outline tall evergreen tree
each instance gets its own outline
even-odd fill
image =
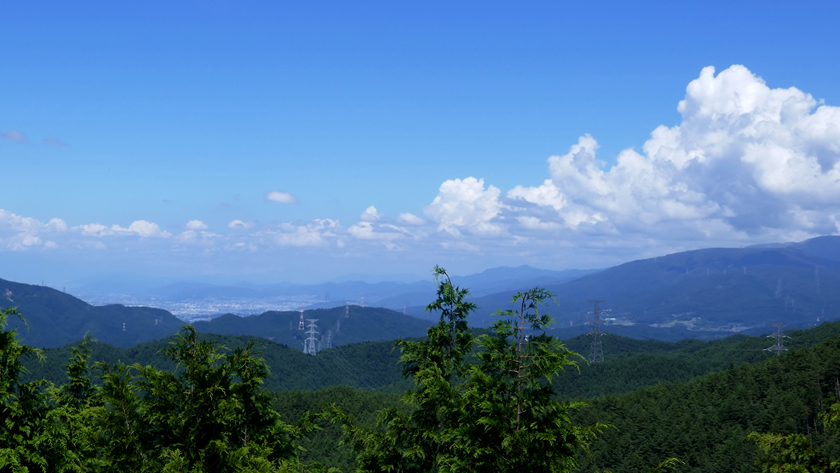
[[[459,446],[464,463],[474,471],[507,471],[554,472],[567,471],[576,465],[576,453],[601,429],[601,425],[586,427],[573,425],[569,417],[570,410],[580,407],[581,403],[569,403],[558,401],[551,381],[554,376],[568,367],[576,368],[575,353],[566,349],[560,341],[544,331],[554,322],[548,314],[540,312],[540,307],[554,296],[548,291],[538,287],[527,292],[515,294],[511,302],[519,304],[519,310],[498,311],[495,315],[503,317],[491,326],[492,335],[483,335],[479,341],[480,349],[477,354],[480,363],[470,365],[463,391],[464,421],[461,425]]]
[[[409,410],[408,414],[395,408],[380,412],[379,429],[361,428],[335,408],[331,413],[345,426],[346,440],[358,453],[358,472],[472,472],[503,471],[564,472],[574,465],[577,449],[584,447],[601,426],[581,427],[572,425],[567,414],[579,405],[556,401],[551,378],[567,366],[574,366],[573,354],[543,329],[552,322],[548,314],[540,314],[538,308],[552,294],[540,288],[514,296],[514,302],[521,302],[521,310],[498,313],[505,318],[493,325],[493,336],[479,338],[481,350],[475,353],[476,342],[467,325],[468,316],[477,306],[466,301],[469,291],[453,285],[445,270],[437,266],[434,271],[438,285],[437,299],[426,308],[441,314],[438,324],[429,330],[426,340],[411,342],[398,340],[405,375],[413,378],[415,386],[402,397]]]
[[[19,379],[24,370],[21,362],[23,357],[42,357],[41,352],[34,348],[21,344],[18,338],[16,329],[5,330],[9,317],[15,316],[24,319],[15,308],[0,310],[0,470],[16,472],[37,471],[47,471],[48,461],[44,454],[44,429],[50,407],[47,397],[42,388],[43,380],[20,384]]]
[[[262,379],[269,373],[265,362],[255,355],[253,342],[224,356],[210,341],[200,341],[192,326],[185,326],[178,338],[164,353],[180,366],[174,374],[148,366],[100,365],[103,375],[104,385],[102,389],[105,412],[100,416],[105,454],[115,465],[133,466],[144,465],[151,471],[270,471],[296,463],[296,447],[293,441],[306,429],[289,425],[280,420],[278,413],[270,408],[270,397],[262,389]]]

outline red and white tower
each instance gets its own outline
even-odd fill
[[[299,330],[304,330],[305,326],[304,321],[304,310],[302,306],[300,312],[299,326]]]

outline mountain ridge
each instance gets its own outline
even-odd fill
[[[589,320],[592,307],[588,300],[605,300],[601,308],[612,310],[609,317],[641,325],[682,325],[691,330],[704,330],[730,332],[775,322],[785,322],[803,326],[821,321],[840,319],[840,242],[840,236],[828,236],[775,248],[713,248],[687,251],[629,262],[560,284],[550,284],[543,286],[556,294],[559,305],[551,304],[547,309],[562,326],[585,324]],[[509,292],[473,297],[480,308],[473,316],[472,325],[487,326],[492,320],[491,314],[497,309],[512,308]],[[407,308],[407,314],[418,315],[422,313],[422,306]]]

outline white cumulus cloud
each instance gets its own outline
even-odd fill
[[[205,223],[200,220],[191,220],[186,223],[185,227],[189,230],[206,230],[209,228],[208,227]]]
[[[0,249],[6,249],[14,251],[22,251],[32,247],[42,246],[42,236],[62,234],[68,230],[67,223],[63,219],[53,218],[46,223],[34,218],[21,216],[0,208]],[[43,244],[48,248],[54,247],[56,242],[48,241],[49,245]]]
[[[369,206],[359,217],[361,221],[366,222],[374,222],[380,219],[382,216],[377,210],[375,206]]]
[[[149,222],[145,220],[139,220],[131,223],[127,230],[143,238],[156,237],[163,237],[165,238],[171,236],[168,232],[162,231],[156,223]],[[122,230],[116,226],[115,230]]]
[[[677,105],[683,121],[675,127],[658,126],[639,151],[627,148],[618,155],[616,164],[609,169],[597,159],[598,141],[586,134],[566,154],[548,158],[550,178],[538,187],[517,186],[506,194],[524,228],[582,230],[616,234],[637,233],[659,237],[692,235],[704,238],[751,238],[759,236],[836,234],[840,213],[840,108],[822,104],[797,88],[773,89],[746,68],[735,65],[716,75],[713,67],[707,67],[688,85],[685,98]]]
[[[471,233],[485,235],[496,235],[503,232],[503,227],[500,223],[491,221],[499,215],[504,207],[499,198],[501,193],[499,189],[491,185],[484,189],[484,179],[469,178],[463,179],[446,180],[440,187],[438,195],[434,199],[431,204],[424,209],[427,216],[438,224],[438,229],[457,236],[462,235],[461,231],[465,230]]]
[[[282,191],[277,190],[274,190],[266,192],[265,197],[269,201],[287,204],[292,204],[298,202],[296,197],[290,193]]]
[[[99,237],[114,234],[109,228],[104,225],[97,223],[91,224],[84,224],[79,227],[83,235],[90,236],[97,236]]]

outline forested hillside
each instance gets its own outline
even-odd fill
[[[792,349],[779,358],[761,350],[772,341],[762,337],[739,337],[713,342],[686,341],[678,343],[614,338],[604,340],[605,349],[611,354],[602,365],[581,365],[581,373],[571,370],[562,373],[556,386],[561,397],[586,397],[590,393],[616,392],[621,394],[598,395],[585,401],[590,405],[574,414],[575,422],[587,426],[599,421],[617,427],[604,430],[593,443],[591,454],[580,453],[581,466],[577,471],[641,471],[657,459],[677,457],[688,462],[680,471],[759,471],[753,464],[760,452],[745,436],[753,431],[808,434],[828,452],[837,452],[833,437],[825,434],[817,415],[837,400],[840,374],[840,324],[830,323],[811,330],[790,333]],[[357,418],[361,425],[372,425],[379,408],[402,406],[395,395],[348,387],[333,386],[314,391],[299,391],[300,387],[315,389],[328,383],[375,387],[400,378],[397,357],[389,342],[355,344],[328,350],[314,357],[262,340],[260,351],[277,372],[266,378],[266,387],[275,390],[272,403],[285,421],[296,422],[306,411],[315,412],[328,403],[336,403]],[[336,447],[342,432],[337,425],[321,424],[325,428],[299,440],[306,449],[301,458],[348,470],[356,457],[348,447]],[[124,349],[100,343],[91,344],[96,359],[155,365],[164,370],[174,370],[176,363],[161,356],[161,351],[170,345],[171,339]],[[70,347],[46,351],[46,363],[27,361],[32,377],[46,373],[59,384],[65,384],[68,374],[62,366],[73,356]],[[242,347],[254,338],[206,335],[210,339],[230,347]],[[365,369],[332,370],[330,356],[335,353]],[[589,341],[586,336],[567,341],[569,347],[585,353]],[[681,383],[680,379],[720,368],[723,370]],[[638,384],[664,382],[629,392],[636,378]],[[696,373],[685,368],[686,361],[693,360]]]
[[[19,337],[31,346],[40,347],[58,347],[81,339],[88,332],[100,340],[118,346],[127,347],[151,340],[160,339],[175,334],[184,323],[167,311],[144,307],[127,307],[119,305],[93,306],[68,294],[48,287],[17,283],[0,279],[0,309],[15,307],[26,316],[26,324],[17,319],[9,320],[10,327],[18,329]]]
[[[821,320],[838,320],[840,314],[840,248],[840,236],[825,236],[794,244],[769,247],[713,248],[690,251],[629,262],[561,284],[546,284],[547,288],[556,294],[560,305],[550,308],[561,326],[568,326],[570,320],[579,326],[589,319],[590,299],[603,299],[607,301],[603,308],[613,309],[611,316],[642,324],[685,327],[695,330],[714,329],[731,329],[736,327],[761,325],[769,321],[781,321],[796,324],[811,324]],[[509,308],[509,292],[474,298],[479,308],[471,318],[471,325],[486,326],[492,322],[491,313],[499,308]],[[654,330],[646,336],[659,338]],[[418,306],[411,313],[420,314]]]
[[[602,337],[602,344],[606,357],[604,362],[591,365],[580,359],[579,370],[569,370],[554,378],[554,385],[565,398],[583,398],[626,392],[662,382],[686,381],[695,377],[726,369],[731,365],[762,362],[773,355],[763,349],[773,344],[771,338],[738,335],[715,341],[684,340],[676,343],[653,340],[639,340],[607,334]],[[256,350],[266,361],[271,371],[264,384],[270,390],[315,390],[338,385],[343,385],[388,392],[402,392],[410,383],[403,379],[398,361],[400,355],[392,340],[349,344],[325,350],[313,357],[305,354],[298,348],[290,347],[259,337],[208,334],[201,336],[229,349],[245,346],[250,340],[256,342]],[[112,363],[119,361],[129,364],[153,365],[162,369],[173,369],[174,365],[158,355],[175,340],[171,337],[162,340],[140,344],[125,349],[102,343],[91,343],[92,360]],[[23,379],[46,379],[59,385],[67,377],[63,365],[72,353],[72,344],[61,348],[44,350],[45,360],[28,359],[24,364],[30,372]],[[808,347],[840,334],[840,322],[830,322],[809,330],[789,332],[786,344],[792,347]],[[584,356],[588,355],[592,341],[590,335],[583,335],[564,341],[568,348]]]
[[[603,363],[580,365],[580,371],[567,371],[560,374],[553,382],[561,396],[579,399],[590,398],[607,394],[623,393],[659,383],[684,381],[745,363],[759,363],[773,357],[772,353],[763,349],[773,345],[773,339],[765,336],[752,337],[737,335],[721,340],[705,342],[690,340],[672,343],[649,340],[637,340],[610,335],[602,335],[602,346],[606,355]],[[788,332],[785,344],[791,347],[811,347],[826,340],[840,336],[840,322],[830,322],[808,330]],[[565,342],[567,347],[585,356],[589,354],[591,346],[591,336],[579,336]]]
[[[254,351],[265,360],[270,370],[264,385],[268,389],[278,391],[307,389],[314,390],[339,385],[370,389],[383,388],[402,380],[398,364],[399,352],[393,349],[393,341],[367,342],[347,345],[326,350],[313,357],[297,349],[256,337],[206,334],[199,337],[225,347],[220,351],[225,352],[246,346],[250,342],[255,343]],[[129,348],[118,348],[108,344],[93,342],[89,344],[92,362],[98,362],[148,365],[165,370],[174,370],[177,364],[159,355],[177,339],[170,337],[162,340],[140,344]],[[43,378],[56,384],[64,383],[67,376],[64,365],[71,356],[73,344],[61,348],[44,350],[44,361],[32,358],[23,361],[28,371],[22,378],[25,382]]]
[[[840,400],[840,338],[835,325],[822,334],[800,333],[803,341],[829,335],[829,339],[809,348],[794,348],[780,357],[768,356],[756,364],[728,364],[723,370],[684,382],[665,382],[628,392],[586,399],[587,407],[572,414],[576,424],[589,425],[600,422],[614,426],[603,431],[594,442],[589,453],[579,452],[581,465],[573,471],[584,473],[611,471],[617,473],[647,471],[654,459],[679,458],[687,463],[674,471],[687,472],[760,472],[755,462],[761,455],[758,449],[746,436],[752,432],[803,433],[835,458],[840,457],[840,444],[817,416]],[[378,403],[389,407],[394,399],[384,394],[340,388],[329,388],[314,392],[291,391],[274,394],[275,405],[294,419],[303,411],[337,400],[367,422],[371,422]],[[336,428],[327,428],[308,441],[314,452],[324,452],[312,456],[327,465],[347,467],[352,461],[348,448],[329,449],[341,436]],[[719,356],[724,357],[740,344],[732,344],[732,348],[706,346],[694,352],[702,356],[719,348]],[[589,384],[584,371],[579,378],[582,384]],[[620,369],[611,369],[610,375],[620,374]],[[694,350],[685,346],[678,349]],[[637,374],[648,368],[641,367]],[[581,390],[598,390],[592,387]]]
[[[637,472],[645,468],[652,456],[676,456],[688,463],[682,471],[701,472],[729,472],[758,471],[753,464],[760,454],[755,445],[746,440],[750,432],[800,433],[808,435],[815,445],[822,445],[837,459],[840,446],[835,435],[830,435],[818,415],[840,400],[840,337],[836,336],[812,348],[794,349],[780,357],[773,357],[756,365],[734,365],[724,371],[683,383],[664,383],[623,394],[599,397],[589,400],[589,407],[574,413],[575,420],[584,423],[596,420],[614,425],[615,429],[606,429],[593,444],[591,456],[584,456],[580,471],[590,472],[609,470],[616,472]]]
[[[316,320],[318,346],[322,348],[366,341],[393,340],[399,337],[414,337],[424,335],[432,323],[429,318],[418,318],[404,315],[392,310],[380,308],[351,305],[329,309],[306,310],[304,314],[306,330],[299,330],[300,313],[293,311],[271,311],[258,315],[244,317],[228,314],[210,321],[193,322],[193,326],[201,333],[211,333],[223,335],[248,335],[262,337],[296,348],[302,348],[304,339],[308,337],[309,318]]]

